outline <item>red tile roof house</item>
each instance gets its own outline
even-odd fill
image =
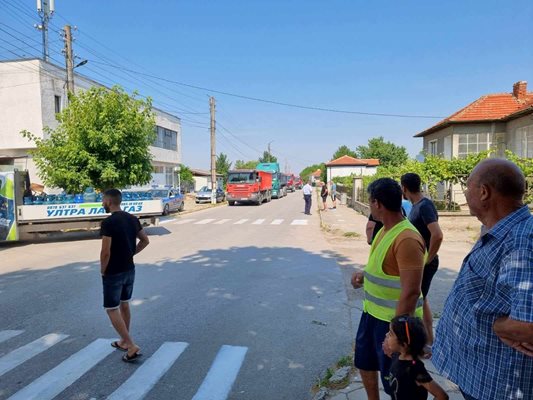
[[[480,152],[494,147],[498,156],[503,157],[507,149],[522,157],[533,157],[533,92],[527,92],[527,82],[519,81],[514,84],[512,92],[485,95],[433,126],[414,136],[423,138],[423,148],[428,154],[439,155],[447,159],[454,157],[464,157],[468,154]],[[452,198],[459,204],[464,204],[462,189],[458,187],[452,187]]]
[[[335,177],[344,177],[352,175],[357,176],[362,176],[375,175],[377,168],[380,164],[378,159],[359,159],[346,155],[329,162],[325,164],[327,171],[327,179],[328,181]]]
[[[533,157],[533,92],[527,92],[527,82],[519,81],[513,85],[513,91],[509,93],[502,93],[485,95],[433,126],[415,135],[423,138],[423,149],[429,154],[440,155],[447,159],[454,157],[463,157],[471,153],[476,153],[495,147],[499,156],[504,156],[506,148],[523,157]]]

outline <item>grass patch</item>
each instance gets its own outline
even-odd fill
[[[339,359],[336,364],[337,368],[340,368],[353,365],[353,357],[351,356],[344,356]]]
[[[337,384],[332,384],[328,381],[334,374],[336,370],[348,366],[353,368],[353,356],[343,356],[336,362],[334,367],[328,367],[325,372],[323,377],[318,377],[313,389],[316,393],[321,387],[325,387],[331,389],[341,389],[345,387],[349,384],[349,377],[341,383]]]
[[[356,238],[360,237],[360,234],[356,232],[346,232],[342,235],[345,237],[350,238]]]

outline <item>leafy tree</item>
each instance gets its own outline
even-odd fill
[[[259,163],[275,163],[277,162],[277,158],[267,151],[264,151],[263,156],[259,158]]]
[[[349,146],[343,145],[339,147],[333,155],[332,158],[332,160],[334,160],[341,157],[345,155],[355,158],[357,158],[357,153],[354,151],[350,150]]]
[[[180,181],[182,185],[185,184],[187,185],[194,184],[194,177],[192,172],[189,167],[185,166],[184,164],[180,164]]]
[[[408,154],[406,148],[402,146],[398,146],[391,142],[385,142],[383,137],[369,139],[367,146],[361,145],[356,148],[357,155],[361,158],[365,159],[372,158],[380,159],[380,164],[384,166],[400,166],[408,160]]]
[[[226,183],[228,171],[231,169],[232,162],[229,161],[227,157],[224,153],[220,153],[217,157],[216,162],[216,172],[223,175],[223,180],[225,186]]]
[[[321,179],[326,180],[326,168],[324,163],[320,163],[322,164],[315,164],[307,167],[302,170],[299,175],[304,183],[308,182],[310,175],[320,168],[321,171]]]
[[[150,183],[152,171],[150,146],[155,140],[155,121],[150,99],[144,100],[129,95],[121,88],[116,86],[109,90],[98,86],[75,95],[69,95],[69,106],[56,116],[60,124],[55,130],[44,128],[46,139],[42,139],[27,131],[20,132],[22,135],[35,143],[36,149],[31,152],[39,171],[39,175],[46,185],[65,189],[68,193],[80,192],[89,186],[102,190],[113,187],[122,188],[131,185]]]
[[[237,160],[235,163],[235,169],[255,169],[258,163],[258,161],[257,160],[247,161],[241,160]]]

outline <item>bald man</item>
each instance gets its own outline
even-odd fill
[[[488,159],[479,163],[472,171],[467,182],[466,198],[471,214],[479,219],[487,229],[464,260],[460,272],[445,304],[443,314],[438,324],[433,352],[433,361],[436,367],[458,385],[465,399],[489,400],[494,399],[533,399],[533,218],[527,206],[522,203],[525,190],[525,179],[519,168],[511,162],[503,159]]]

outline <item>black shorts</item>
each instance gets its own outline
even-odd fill
[[[366,371],[380,371],[381,379],[386,393],[390,394],[390,389],[388,380],[390,367],[392,361],[391,358],[384,354],[382,347],[386,335],[389,330],[390,323],[380,320],[363,311],[359,325],[355,345],[354,366],[359,369]]]
[[[120,305],[121,302],[126,302],[131,301],[135,276],[135,270],[129,271],[117,274],[102,276],[103,288],[103,299],[104,297],[103,305],[105,309],[117,309]]]
[[[426,264],[424,268],[422,282],[421,287],[421,291],[424,298],[426,298],[429,291],[432,280],[434,276],[437,271],[439,264],[439,260],[437,255],[430,263]]]

